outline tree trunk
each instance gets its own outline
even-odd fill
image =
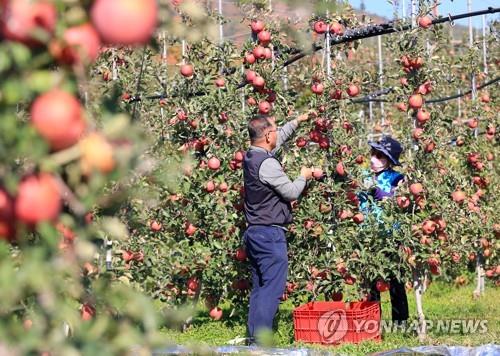
[[[476,288],[473,293],[474,297],[478,298],[485,294],[484,293],[484,280],[485,274],[483,266],[483,256],[480,254],[477,255],[476,264]]]
[[[424,274],[421,268],[418,267],[413,270],[413,285],[415,293],[416,304],[417,308],[418,324],[418,335],[420,343],[425,341],[426,335],[426,327],[425,316],[423,310],[422,297],[425,289],[424,282]]]

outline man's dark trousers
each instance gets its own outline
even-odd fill
[[[273,322],[276,313],[280,302],[280,298],[285,290],[287,278],[288,267],[287,244],[284,229],[274,226],[253,225],[248,227],[245,233],[244,240],[248,257],[251,264],[252,276],[252,291],[250,297],[250,303],[248,321],[248,329],[250,338],[255,338],[258,332],[263,329],[272,330]]]

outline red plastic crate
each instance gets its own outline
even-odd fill
[[[318,343],[332,345],[344,343],[358,343],[365,340],[380,340],[380,304],[377,302],[331,302],[317,301],[305,304],[296,308],[293,313],[295,341],[299,341],[309,343]]]

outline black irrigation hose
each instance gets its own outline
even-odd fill
[[[330,45],[336,45],[361,39],[393,33],[413,29],[412,24],[404,25],[400,27],[394,26],[393,22],[392,22],[368,26],[364,28],[347,29],[343,36],[338,36],[330,40]],[[489,9],[445,17],[440,17],[431,22],[432,25],[448,22],[452,22],[455,20],[500,12],[500,8],[487,7]],[[282,67],[283,68],[299,60],[308,54],[313,53],[324,48],[314,44],[310,52],[301,52],[287,61],[285,61]]]
[[[373,98],[374,96],[378,96],[386,94],[381,92],[387,91],[387,93],[391,92],[393,89],[392,87],[390,88],[384,89],[369,95],[363,98],[358,99],[354,100],[351,100],[351,103],[360,104],[358,103],[377,102],[389,102],[389,99],[381,99]],[[446,97],[426,100],[425,101],[426,104],[433,104],[447,101],[451,100],[468,95],[472,92],[472,89],[469,90],[462,93]],[[491,80],[477,87],[476,90],[480,90],[488,86],[496,83],[500,81],[500,77]]]
[[[430,104],[442,102],[447,101],[461,97],[469,94],[472,93],[472,89],[471,89],[466,92],[446,97],[437,99],[431,99],[426,101],[426,104]],[[500,76],[496,78],[483,84],[483,85],[476,87],[476,91],[484,88],[485,87],[500,81]]]

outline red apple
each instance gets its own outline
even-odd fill
[[[333,21],[330,25],[330,32],[340,36],[342,36],[344,32],[344,30],[343,26],[339,23],[335,21]]]
[[[323,84],[317,82],[312,84],[311,89],[314,94],[319,95],[323,94],[324,88]]]
[[[453,201],[458,202],[456,203],[461,203],[465,200],[466,196],[464,192],[460,190],[456,190],[451,194]]]
[[[245,249],[240,247],[240,248],[237,249],[235,253],[235,258],[237,261],[244,262],[247,258],[247,254],[245,250]]]
[[[252,51],[253,56],[254,55],[256,59],[265,59],[265,49],[264,47],[259,45],[260,46],[256,46]]]
[[[360,224],[364,221],[364,217],[362,213],[358,213],[354,215],[352,219],[353,219],[353,220],[356,224]]]
[[[329,94],[331,99],[338,100],[340,100],[342,97],[342,91],[339,89],[332,89]]]
[[[65,30],[63,37],[64,43],[53,42],[50,47],[50,52],[59,62],[71,65],[76,64],[84,64],[94,62],[98,57],[101,44],[99,36],[97,32],[91,24],[87,23],[82,25],[71,27]]]
[[[315,179],[319,179],[323,177],[323,170],[319,168],[315,168],[312,173],[312,174]]]
[[[253,83],[252,83],[255,88],[260,89],[258,88],[263,88],[265,86],[265,82],[264,78],[260,77],[261,76],[256,76],[253,81]]]
[[[417,128],[419,127],[412,129],[412,137],[417,141],[421,138],[424,132],[425,131],[421,128]]]
[[[76,143],[85,130],[86,124],[83,115],[83,110],[81,104],[75,97],[70,94],[57,89],[54,89],[43,94],[36,98],[31,108],[31,123],[42,137],[47,141],[53,150],[59,150],[70,147]]]
[[[406,112],[408,109],[407,105],[405,103],[401,102],[396,105],[397,109],[402,112]]]
[[[208,161],[208,168],[215,171],[219,169],[221,164],[219,159],[215,157],[211,157]]]
[[[347,92],[347,93],[350,97],[354,97],[358,95],[360,91],[359,87],[353,84],[352,84],[348,87]]]
[[[84,303],[81,307],[80,311],[81,315],[81,319],[85,321],[86,321],[92,320],[96,313],[96,309],[91,305],[87,303]]]
[[[190,277],[187,281],[186,285],[188,289],[193,291],[197,291],[200,285],[198,279],[195,277]]]
[[[336,166],[336,173],[340,176],[344,176],[346,174],[344,166],[342,161],[339,161]]]
[[[344,278],[345,283],[349,285],[353,285],[356,281],[356,278],[354,276],[350,275],[345,275]]]
[[[216,79],[215,80],[214,82],[215,84],[218,88],[221,88],[225,86],[225,81],[224,77],[220,77]]]
[[[249,83],[253,83],[254,79],[257,77],[257,73],[251,70],[247,70],[245,74],[246,80]]]
[[[403,209],[407,208],[410,204],[410,200],[408,197],[402,196],[398,196],[396,199],[397,205],[402,209]]]
[[[252,20],[251,24],[250,25],[251,29],[253,33],[257,33],[261,32],[264,28],[264,26],[265,26],[263,22],[259,20]]]
[[[420,195],[423,191],[423,187],[421,183],[414,183],[410,185],[410,190],[411,194],[415,196]]]
[[[306,146],[307,142],[307,140],[303,137],[299,137],[296,139],[296,143],[297,147],[302,147]]]
[[[0,32],[5,39],[15,41],[21,42],[28,45],[33,46],[40,44],[40,40],[34,36],[35,31],[42,30],[50,36],[54,31],[57,19],[57,14],[55,6],[52,1],[44,0],[2,0],[0,3]]]
[[[245,63],[251,64],[255,63],[256,59],[254,55],[251,53],[247,53],[244,58]]]
[[[58,183],[52,175],[45,173],[27,176],[21,182],[18,187],[18,192],[15,203],[15,214],[17,219],[27,224],[35,224],[42,221],[48,221],[55,220],[59,215],[62,206],[61,195]]]
[[[390,288],[389,283],[382,280],[378,280],[376,283],[376,289],[380,292],[387,292],[389,289]]]
[[[150,227],[152,231],[157,232],[161,230],[162,228],[162,224],[155,220],[154,220],[150,223]]]
[[[432,24],[432,19],[428,16],[423,16],[418,19],[418,23],[420,27],[425,29],[429,28]]]
[[[435,231],[436,227],[436,223],[430,220],[427,220],[423,222],[422,226],[422,230],[424,234],[429,235],[431,234]]]
[[[148,42],[156,29],[158,13],[158,6],[156,0],[95,0],[90,11],[90,15],[93,23],[104,42],[109,44],[130,45],[144,44]]]
[[[319,142],[318,142],[321,149],[328,149],[330,146],[330,142],[328,137],[320,137]]]
[[[190,222],[186,222],[185,227],[185,232],[187,236],[192,236],[196,233],[197,229],[197,227],[191,223]]]
[[[318,34],[322,34],[326,32],[328,28],[327,24],[324,21],[320,20],[316,22],[315,22],[313,26],[314,31]]]
[[[122,258],[126,263],[132,260],[133,260],[134,253],[132,251],[126,250],[122,252]]]
[[[424,109],[419,109],[416,116],[417,121],[421,124],[423,124],[427,122],[431,117],[431,116],[430,112],[429,112]]]
[[[218,307],[214,307],[214,308],[210,310],[209,314],[210,318],[217,321],[221,319],[223,315],[223,313],[222,309]]]
[[[14,202],[13,198],[9,195],[7,191],[0,187],[0,239],[14,240],[15,234],[15,227],[14,206]]]
[[[488,93],[483,93],[480,98],[481,102],[485,103],[489,103],[490,101],[490,97]]]
[[[221,192],[227,192],[229,188],[227,183],[225,182],[221,182],[218,187]]]
[[[206,184],[205,190],[209,193],[211,193],[215,191],[216,187],[215,183],[212,181],[208,181]]]
[[[257,36],[260,44],[264,45],[262,46],[266,46],[270,43],[271,39],[271,34],[269,31],[263,30],[259,32]]]
[[[182,66],[181,64],[180,72],[182,76],[187,77],[192,77],[194,73],[194,69],[192,65],[190,64],[183,64]]]
[[[423,99],[421,95],[422,94],[414,94],[410,96],[408,103],[409,103],[409,107],[413,109],[418,109],[422,107],[423,103]]]
[[[258,106],[259,112],[261,114],[268,115],[271,110],[271,105],[269,102],[265,101],[261,101]]]

